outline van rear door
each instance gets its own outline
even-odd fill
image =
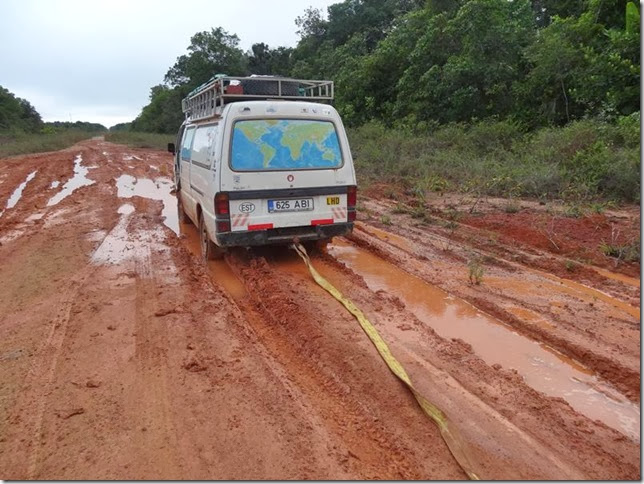
[[[198,126],[195,133],[192,147],[191,160],[190,185],[194,198],[202,201],[202,209],[210,213],[214,210],[209,202],[212,189],[213,178],[212,173],[212,164],[216,148],[217,130],[217,123]]]
[[[331,116],[331,108],[324,108],[330,114],[322,118],[297,116],[244,119],[238,119],[233,122],[230,131],[227,176],[222,176],[222,189],[230,194],[231,231],[263,230],[273,228],[309,226],[349,222],[350,218],[350,191],[355,188],[355,177],[350,153],[342,125],[337,116]]]

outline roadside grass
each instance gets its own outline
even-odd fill
[[[175,136],[170,134],[164,134],[137,132],[120,131],[110,132],[105,135],[105,140],[114,143],[122,144],[137,148],[156,149],[166,151],[167,149],[167,144],[175,141]]]
[[[402,185],[409,194],[450,191],[469,193],[476,196],[491,196],[536,198],[543,201],[563,200],[572,204],[590,204],[640,202],[640,114],[638,112],[613,122],[591,119],[576,121],[562,127],[549,127],[526,133],[519,125],[509,121],[486,121],[468,125],[454,124],[439,127],[432,131],[419,132],[407,127],[389,127],[373,122],[348,131],[360,184],[367,185],[375,182]]]
[[[43,134],[27,134],[23,133],[15,134],[0,134],[0,158],[17,155],[54,151],[66,148],[78,142],[102,134],[95,132],[88,132],[76,130],[66,130],[58,132]]]

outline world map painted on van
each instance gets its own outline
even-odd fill
[[[337,135],[333,123],[326,121],[304,120],[247,120],[236,122],[234,126],[231,159],[232,169],[243,171],[254,171],[288,169],[325,168],[341,167],[342,158]]]

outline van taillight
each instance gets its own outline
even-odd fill
[[[218,233],[221,232],[229,232],[230,230],[230,223],[227,219],[223,221],[216,221],[216,229]]]
[[[215,195],[214,203],[215,207],[215,215],[227,215],[230,213],[229,206],[229,197],[227,193],[221,192]]]
[[[349,186],[347,192],[347,204],[348,208],[354,208],[357,204],[357,187],[355,186]]]

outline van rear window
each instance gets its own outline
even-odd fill
[[[336,168],[342,166],[342,156],[335,126],[331,121],[283,119],[267,119],[263,120],[247,120],[237,121],[234,125],[232,136],[231,161],[231,169],[238,171],[303,170],[308,169]]]

